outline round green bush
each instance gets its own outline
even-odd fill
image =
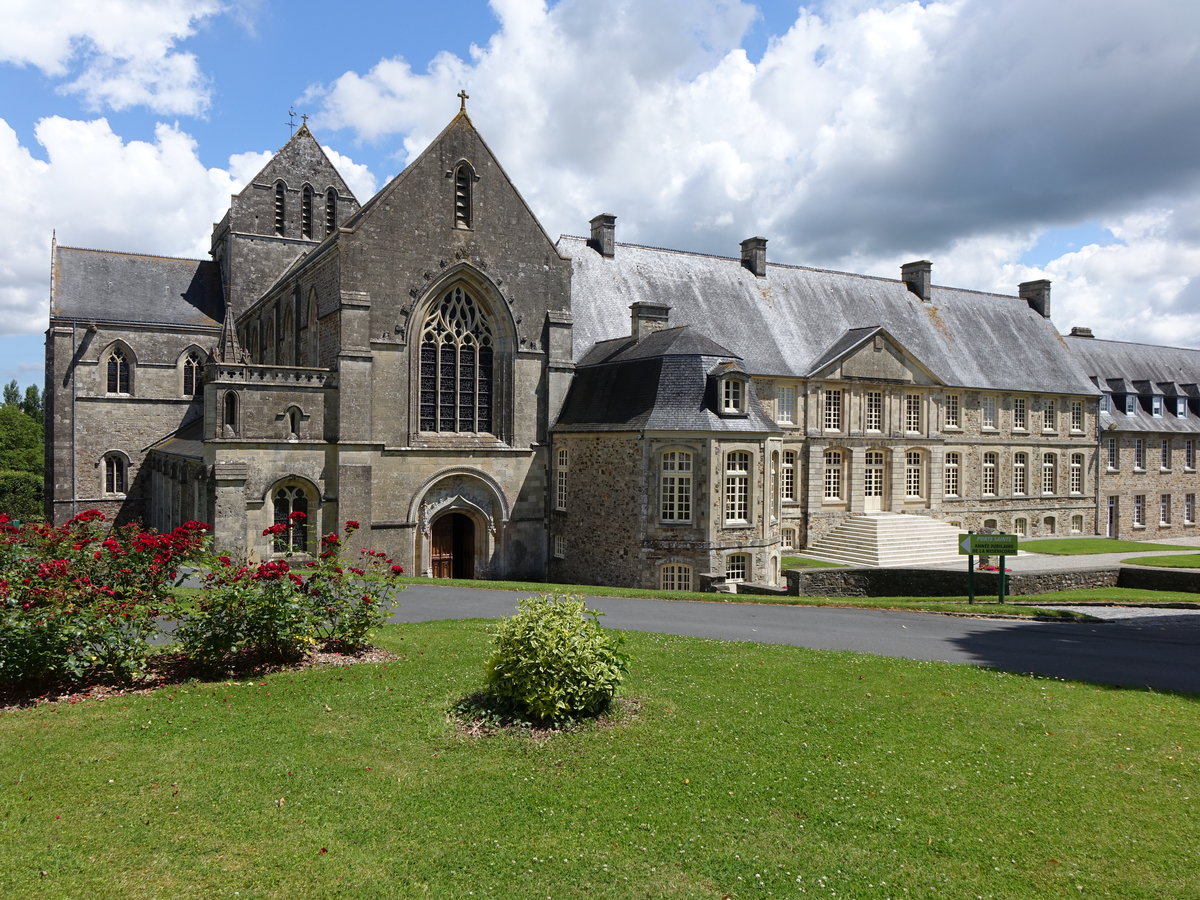
[[[497,625],[494,649],[487,663],[487,690],[496,701],[536,723],[555,724],[600,714],[608,707],[628,667],[627,657],[620,650],[622,636],[602,628],[598,622],[599,612],[587,609],[581,596],[549,594],[520,600],[517,614]]]

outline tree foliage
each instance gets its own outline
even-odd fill
[[[0,470],[29,472],[41,476],[44,467],[43,432],[42,425],[27,415],[17,405],[6,405],[0,408]]]

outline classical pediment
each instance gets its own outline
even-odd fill
[[[806,377],[814,379],[827,379],[906,383],[917,385],[939,385],[945,383],[883,327],[849,329],[823,353],[812,366]]]

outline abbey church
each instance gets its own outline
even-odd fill
[[[595,215],[586,236],[550,238],[462,109],[419,157],[371,199],[356,199],[305,125],[237,196],[212,231],[211,259],[194,261],[55,245],[46,351],[47,515],[57,523],[88,507],[165,530],[192,518],[212,522],[218,546],[262,556],[315,553],[319,535],[356,519],[362,545],[386,550],[414,574],[697,589],[705,579],[779,584],[783,556],[819,544],[854,518],[887,515],[1037,536],[1068,533],[1161,538],[1194,532],[1196,439],[1200,437],[1200,352],[1096,340],[1084,327],[1062,337],[1050,319],[1050,284],[1037,280],[1004,296],[936,286],[927,260],[902,265],[893,280],[769,262],[765,237],[749,237],[723,257],[621,243],[613,214]],[[282,535],[262,535],[276,522],[290,523]]]

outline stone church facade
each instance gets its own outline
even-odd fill
[[[707,576],[779,584],[782,556],[817,539],[851,515],[880,511],[929,516],[969,528],[993,527],[1030,534],[1096,533],[1099,488],[1097,428],[1103,392],[1049,320],[1049,283],[1023,284],[1017,297],[934,287],[928,262],[909,264],[895,281],[767,263],[765,238],[750,238],[728,259],[618,243],[614,216],[597,215],[588,237],[549,238],[463,110],[419,157],[376,195],[360,204],[304,126],[238,195],[213,231],[211,260],[183,260],[55,246],[47,350],[47,513],[56,523],[87,507],[163,529],[192,518],[212,521],[218,545],[259,555],[314,552],[317,535],[357,519],[361,543],[388,551],[414,573],[445,577],[521,578],[688,589]],[[272,539],[262,531],[297,510],[307,521]]]

